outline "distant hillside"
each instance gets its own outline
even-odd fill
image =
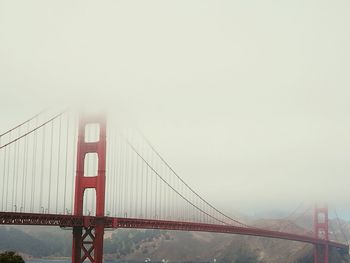
[[[71,233],[67,231],[62,231],[58,228],[38,227],[18,227],[0,226],[0,250],[12,250],[20,252],[26,255],[30,255],[34,257],[63,256],[68,256],[71,252],[71,244],[70,246]]]
[[[112,260],[122,260],[143,262],[147,258],[156,261],[169,260],[169,262],[214,262],[214,258],[218,262],[247,263],[312,263],[312,246],[298,242],[255,237],[221,234],[193,232],[167,231],[151,230],[129,230],[122,229],[111,232],[107,231],[105,237],[105,258]],[[71,252],[71,230],[64,231],[58,228],[48,227],[10,227],[0,226],[0,250],[15,250],[27,256],[40,257],[69,257]],[[269,220],[265,219],[255,221],[254,226],[303,234],[311,232],[304,227],[285,220]],[[344,235],[350,236],[350,224],[344,221],[340,222],[344,229],[344,233],[340,232],[336,226],[339,222],[331,221],[331,237],[337,236],[337,240]],[[341,256],[335,251],[331,251],[332,262],[343,263],[350,262],[349,256]]]
[[[165,258],[171,262],[213,262],[215,258],[217,262],[252,263],[292,263],[296,262],[303,263],[313,263],[312,254],[313,246],[297,242],[264,238],[223,234],[187,232],[168,232],[167,236],[161,235],[158,239],[151,242],[142,242],[138,244],[139,248],[132,253],[120,258],[129,261],[143,261],[147,256],[154,261],[161,261]],[[350,262],[349,257],[343,257],[333,251],[332,256],[333,262],[341,263]],[[108,258],[114,258],[110,254]]]
[[[19,251],[23,253],[26,253],[31,254],[35,256],[41,256],[40,248],[43,246],[45,247],[45,244],[41,241],[25,233],[20,230],[10,228],[0,227],[0,250],[10,250]],[[47,250],[49,250],[48,247]]]

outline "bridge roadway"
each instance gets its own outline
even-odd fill
[[[251,227],[240,227],[228,225],[222,225],[198,223],[191,222],[173,221],[146,219],[127,218],[107,217],[83,216],[52,214],[4,212],[0,212],[0,224],[9,225],[39,225],[52,226],[67,227],[82,226],[86,227],[91,226],[95,226],[98,224],[103,224],[107,228],[115,229],[120,228],[149,229],[171,230],[188,231],[213,232],[218,233],[224,233],[253,236],[263,237],[302,242],[317,245],[328,245],[339,250],[342,253],[349,253],[349,246],[341,243],[319,239],[309,236],[269,230]]]

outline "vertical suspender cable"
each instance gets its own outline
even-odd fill
[[[135,195],[135,215],[136,217],[139,216],[138,206],[139,200],[138,201],[139,191],[139,179],[140,179],[138,175],[139,173],[139,160],[138,156],[135,155],[136,159],[136,167],[135,171],[136,169],[135,184],[136,188],[134,189],[136,190]]]
[[[125,190],[126,188],[125,195],[125,205],[126,203],[125,211],[126,216],[129,211],[130,206],[129,201],[130,203],[129,194],[129,176],[130,178],[129,169],[129,154],[130,152],[128,147],[126,146],[126,153],[125,166],[126,164],[125,173]]]
[[[6,166],[6,161],[7,147],[5,147],[4,151],[3,168],[3,174],[2,178],[3,178],[2,188],[1,195],[2,195],[1,202],[1,211],[4,211],[4,200],[5,186],[5,182]]]
[[[161,220],[162,216],[162,197],[163,199],[162,192],[162,185],[163,185],[161,181],[159,183],[159,217]],[[160,161],[159,164],[159,172],[161,175],[162,171],[161,166],[162,168]]]
[[[148,218],[148,202],[149,204],[148,197],[148,189],[149,173],[149,169],[147,165],[146,167],[146,171],[144,172],[146,172],[145,176],[146,181],[145,194],[145,201],[146,199],[145,206],[145,217]],[[148,150],[146,146],[146,159],[148,156]]]
[[[140,216],[139,206],[139,202],[140,188],[139,190],[140,184],[139,167],[139,159],[137,155],[135,153],[134,155],[135,161],[134,176],[134,183],[133,188],[135,192],[134,198],[135,198],[134,202],[135,204],[134,208],[135,212],[135,217],[139,217]],[[137,139],[134,139],[136,145],[136,143]]]
[[[113,159],[110,159],[112,172],[113,174],[113,181],[111,185],[111,191],[113,191],[113,195],[114,195],[113,199],[111,201],[111,214],[113,214],[113,216],[116,216],[115,210],[116,208],[116,203],[118,200],[118,196],[119,194],[117,181],[119,178],[118,170],[119,168],[119,152],[118,154],[119,149],[116,147],[117,141],[117,133],[115,132],[116,133],[110,135],[111,139],[113,138],[113,143],[111,144],[112,150],[114,157]]]
[[[67,124],[66,122],[67,127],[66,134],[66,141],[65,162],[65,169],[64,186],[64,192],[63,199],[64,197],[63,205],[64,213],[68,212],[67,211],[66,202],[67,184],[68,166],[68,152],[69,134],[69,117],[68,113],[66,117],[67,119]]]
[[[153,193],[154,195],[153,188],[154,188],[153,181],[153,172],[151,169],[149,172],[150,176],[149,174],[150,180],[150,189],[149,193],[150,197],[150,202],[149,206],[150,212],[150,218],[153,218],[154,213],[153,212],[153,203],[154,205],[153,198]],[[150,159],[148,160],[152,160],[151,159],[150,155],[148,155]]]
[[[15,208],[17,211],[16,206],[17,206],[14,201],[14,195],[17,191],[16,187],[15,189],[16,173],[16,168],[18,164],[17,163],[17,154],[19,142],[17,142],[14,146],[14,159],[13,163],[12,180],[12,185],[11,194],[12,192],[11,199],[11,211],[14,211]]]
[[[33,151],[33,156],[32,173],[31,191],[30,207],[30,211],[33,212],[34,208],[34,202],[35,196],[34,194],[36,189],[35,186],[35,179],[37,157],[37,130],[35,130],[34,133]],[[37,127],[37,122],[38,120],[36,118],[36,125]]]
[[[114,168],[117,176],[115,182],[115,188],[117,192],[117,198],[118,199],[114,200],[114,211],[119,215],[121,215],[120,210],[121,212],[122,192],[122,183],[121,185],[122,179],[122,150],[121,148],[122,146],[120,142],[120,139],[117,133],[115,135],[115,142],[114,147],[116,148],[118,155],[118,159],[117,164]]]
[[[131,150],[130,153],[130,181],[129,185],[130,189],[130,209],[129,207],[130,216],[134,216],[133,209],[133,202],[134,202],[133,190],[134,168],[134,154]],[[130,132],[129,135],[131,138]],[[132,138],[129,139],[132,140]]]
[[[158,187],[157,177],[155,174],[155,197],[154,201],[155,207],[155,219],[157,219],[157,214],[158,210],[157,203]],[[154,156],[152,152],[152,157],[151,159],[153,164],[154,158]]]
[[[58,143],[58,153],[57,168],[57,172],[56,189],[56,198],[55,202],[56,208],[56,215],[59,212],[58,207],[58,203],[59,189],[59,185],[60,169],[61,145],[61,132],[62,120],[62,116],[60,116],[59,119],[59,126]]]
[[[6,190],[5,201],[5,211],[7,211],[8,207],[8,199],[9,183],[9,177],[10,167],[11,151],[11,146],[13,145],[10,145],[9,148],[7,161],[7,165],[6,169],[7,171],[5,175],[6,181],[6,185],[5,192]],[[9,134],[9,139],[11,142],[11,137],[12,133],[11,131]]]
[[[108,215],[109,214],[111,213],[111,207],[112,209],[111,203],[113,196],[112,189],[111,185],[113,184],[113,179],[114,175],[111,168],[111,160],[113,156],[111,157],[112,152],[111,147],[113,145],[113,141],[112,137],[108,135],[108,143],[106,147],[106,152],[107,150],[106,157],[106,193],[105,212],[106,210]],[[107,197],[108,195],[108,199]]]
[[[4,174],[1,174],[2,184],[1,182],[2,188],[2,192],[1,190],[2,194],[4,190],[3,187],[4,189],[3,175]],[[3,199],[1,199],[1,207],[3,208]],[[1,138],[3,137],[0,137],[0,147],[1,145]],[[4,210],[2,209],[1,209],[2,212]],[[0,153],[1,155],[1,151]]]
[[[143,210],[144,194],[143,196],[144,188],[144,164],[145,163],[141,162],[141,186],[140,203],[141,205],[140,210],[142,218],[144,216],[143,211]],[[143,154],[144,146],[144,144],[141,143],[142,150],[141,150]]]
[[[48,195],[48,213],[50,213],[51,199],[51,188],[52,176],[52,172],[53,154],[53,149],[54,125],[54,120],[51,124],[51,132],[50,149],[50,154],[49,171],[49,183],[48,190],[49,188]]]
[[[15,194],[15,198],[14,202],[15,206],[15,211],[16,213],[19,208],[18,205],[18,197],[19,193],[18,186],[18,181],[20,165],[21,142],[18,142],[17,147],[18,145],[17,152],[17,161],[15,177],[16,177],[15,186],[15,190],[16,190]],[[21,126],[20,128],[19,126],[18,131],[19,137],[21,133]]]
[[[175,215],[175,195],[174,191],[171,191],[171,204],[172,202],[171,206],[172,210],[171,208],[171,216],[174,217]],[[174,176],[171,172],[170,175],[170,179],[172,182],[172,186],[175,188]]]
[[[126,146],[125,142],[121,140],[122,154],[122,162],[121,181],[121,195],[120,202],[121,216],[124,216],[126,208],[126,168]]]
[[[112,203],[113,216],[117,216],[117,212],[119,211],[120,207],[115,207],[118,206],[120,200],[119,199],[120,192],[119,188],[120,181],[119,183],[120,177],[120,150],[119,146],[117,149],[118,139],[118,137],[117,132],[115,132],[113,138],[114,136],[114,142],[112,145],[113,149],[115,153],[116,158],[115,159],[115,163],[113,160],[113,166],[114,180],[112,186],[113,189],[115,193],[115,197],[113,198]]]
[[[168,218],[169,212],[169,194],[170,188],[166,188],[165,186],[165,209],[164,207],[165,211],[165,218]],[[168,178],[167,167],[165,167],[163,168],[164,172],[164,176],[165,176],[167,181],[170,183],[170,179]]]
[[[28,140],[26,135],[25,138],[25,149],[24,153],[25,161],[24,159],[23,177],[23,183],[22,187],[23,199],[22,203],[23,205],[23,212],[26,211],[27,190],[28,184],[27,186],[28,167],[29,145],[29,137]],[[28,122],[27,129],[27,133],[29,130],[29,124]]]
[[[42,158],[41,159],[41,169],[40,184],[40,188],[39,195],[40,193],[39,202],[39,209],[43,208],[44,211],[42,212],[45,212],[42,202],[43,202],[43,190],[44,172],[45,154],[45,142],[46,144],[45,137],[45,132],[46,128],[44,125],[43,130],[42,145],[41,154]]]
[[[110,214],[111,216],[115,216],[115,203],[118,197],[118,189],[115,187],[118,176],[117,174],[118,160],[117,148],[115,147],[116,139],[117,139],[115,135],[117,133],[110,133],[109,137],[110,139],[108,144],[110,148],[110,152],[111,156],[107,159],[109,159],[109,168],[110,166],[109,174],[113,176],[111,181],[110,182],[110,191],[112,192],[111,196],[113,197],[109,200],[110,208]]]

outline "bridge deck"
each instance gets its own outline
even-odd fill
[[[104,224],[106,228],[124,228],[147,229],[175,230],[184,231],[197,231],[206,232],[225,233],[243,235],[256,236],[296,241],[318,245],[327,245],[338,249],[345,253],[349,253],[349,247],[348,245],[332,241],[327,241],[309,236],[269,230],[251,227],[240,227],[228,225],[223,225],[196,223],[190,222],[172,221],[145,219],[127,218],[105,217],[83,216],[64,215],[54,214],[40,214],[26,213],[0,212],[0,224],[13,225],[40,225],[65,227],[84,226],[93,226],[100,223]]]

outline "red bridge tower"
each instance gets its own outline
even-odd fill
[[[325,240],[325,244],[321,245],[315,245],[314,248],[314,262],[317,263],[329,263],[329,247],[328,243],[329,239],[328,224],[329,223],[328,216],[328,207],[326,206],[322,207],[322,208],[315,206],[314,215],[314,228],[315,238]]]
[[[75,185],[74,210],[74,215],[83,216],[83,203],[85,190],[91,188],[96,190],[96,216],[93,224],[84,217],[84,227],[73,227],[73,238],[72,259],[72,263],[83,263],[86,259],[94,263],[102,263],[103,255],[103,240],[105,224],[104,212],[105,206],[105,187],[106,147],[106,121],[105,117],[90,117],[84,116],[80,118],[79,123],[77,151],[77,165]],[[98,158],[98,171],[96,176],[90,176],[86,174],[84,168],[85,158],[87,153],[96,153]],[[86,142],[85,133],[87,124],[97,124],[99,127],[99,140],[95,142]]]

